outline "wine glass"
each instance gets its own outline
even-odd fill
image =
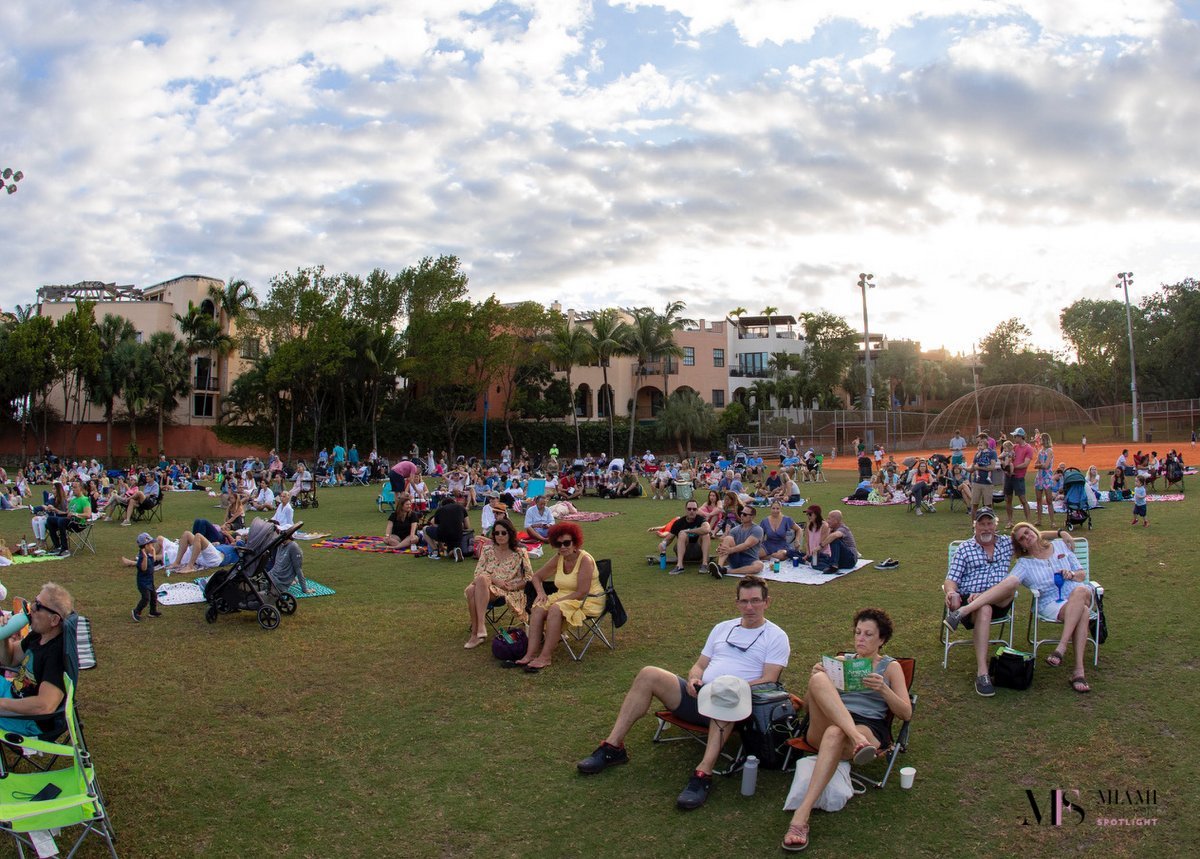
[[[1058,597],[1057,602],[1061,603],[1064,602],[1062,594],[1062,590],[1065,579],[1062,570],[1056,569],[1054,573],[1054,581],[1058,591]]]

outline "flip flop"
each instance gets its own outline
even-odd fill
[[[500,667],[506,669],[512,669],[523,668],[524,665],[519,664],[514,660],[504,660],[500,662]]]
[[[529,674],[535,674],[539,673],[542,669],[542,667],[537,667],[529,665],[524,665],[524,673]]]
[[[810,828],[808,823],[803,824],[790,824],[784,840],[781,844],[781,848],[785,851],[792,852],[800,852],[807,848],[809,841],[809,834]],[[788,844],[787,837],[794,837],[802,840],[798,843]]]
[[[854,764],[858,766],[863,766],[872,762],[875,758],[878,752],[878,748],[865,741],[856,745],[852,758]]]
[[[1090,692],[1090,687],[1083,675],[1079,675],[1071,679],[1069,682],[1070,687],[1077,693],[1085,694]]]
[[[1062,664],[1065,653],[1062,653],[1056,650],[1046,657],[1046,663],[1052,667],[1058,667]]]
[[[875,565],[875,569],[886,570],[894,569],[900,566],[900,562],[890,557]]]

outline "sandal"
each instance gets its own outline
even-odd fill
[[[1062,664],[1065,654],[1066,653],[1056,650],[1046,658],[1047,664],[1052,667],[1058,667]]]
[[[1083,674],[1070,679],[1069,684],[1074,691],[1081,694],[1090,692],[1090,687]]]
[[[782,849],[789,852],[798,852],[804,850],[808,846],[809,840],[809,832],[810,828],[808,823],[802,824],[790,824],[784,839],[781,845]],[[799,839],[798,842],[789,843],[789,838]]]
[[[853,763],[858,766],[863,766],[872,762],[875,758],[878,752],[878,748],[867,742],[861,742],[855,746],[852,756]]]

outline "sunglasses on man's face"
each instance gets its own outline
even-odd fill
[[[41,603],[40,600],[35,599],[33,606],[34,611],[44,611],[59,617],[62,618],[62,615],[57,611],[52,608]]]

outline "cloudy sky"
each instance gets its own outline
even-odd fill
[[[40,284],[100,280],[145,286],[186,272],[247,279],[262,295],[272,274],[318,263],[333,271],[397,270],[427,255],[454,253],[464,261],[476,298],[554,300],[579,309],[685,300],[690,316],[715,319],[732,309],[831,310],[862,326],[858,272],[872,272],[871,329],[961,351],[1010,315],[1022,316],[1041,345],[1058,347],[1057,311],[1079,297],[1116,298],[1115,273],[1135,271],[1134,298],[1200,272],[1200,2],[1196,0],[670,0],[405,0],[353,3],[340,0],[43,0],[0,4],[1,164],[25,171],[17,194],[0,196],[0,306],[30,302]]]

